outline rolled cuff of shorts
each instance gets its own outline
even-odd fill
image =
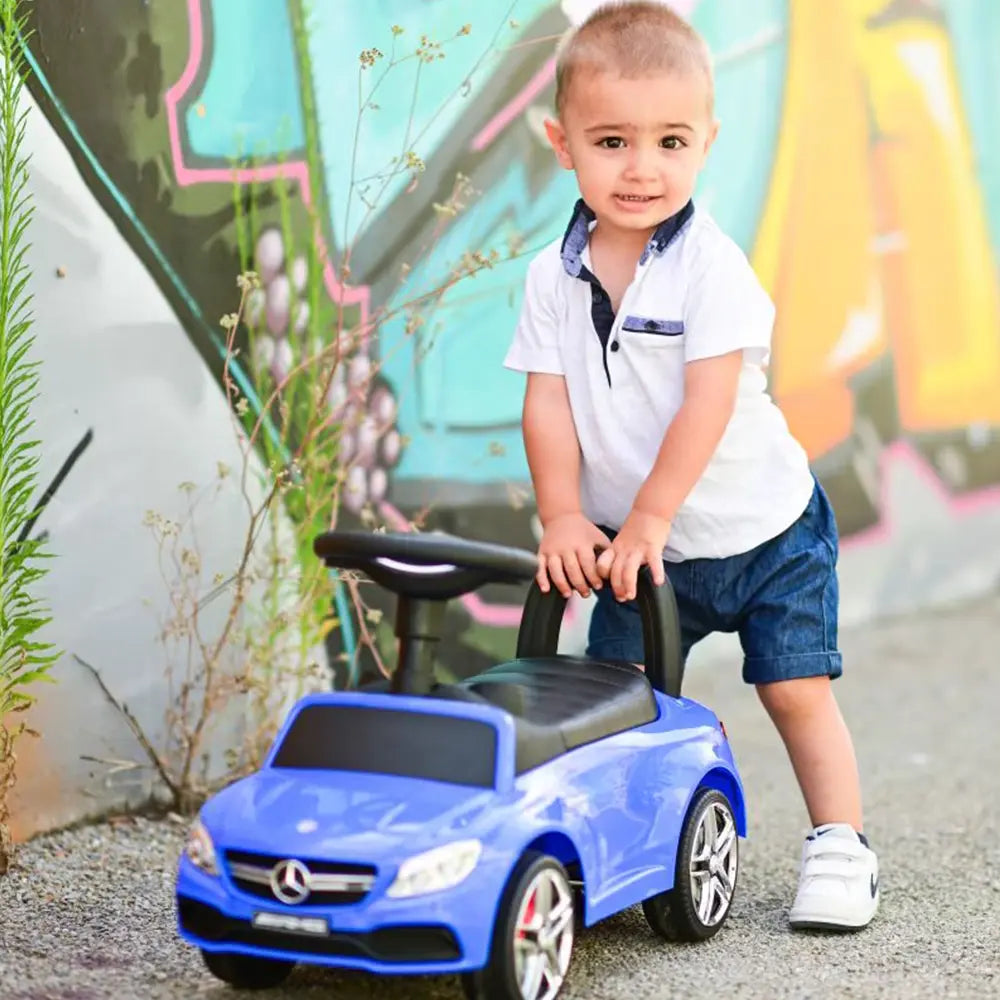
[[[832,679],[839,677],[842,673],[842,656],[840,652],[813,653],[793,654],[775,657],[748,657],[744,659],[743,678],[745,682],[756,685],[813,676],[828,676]]]

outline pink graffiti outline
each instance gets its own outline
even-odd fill
[[[180,78],[164,95],[173,165],[178,184],[183,187],[200,183],[231,183],[235,180],[242,184],[285,177],[298,182],[304,204],[310,204],[311,196],[307,165],[301,160],[241,169],[235,171],[225,168],[195,168],[185,165],[180,133],[179,106],[195,79],[204,54],[204,35],[200,0],[188,0],[190,35],[189,57]],[[342,283],[337,276],[321,237],[317,236],[324,261],[324,283],[333,301],[340,305],[358,305],[362,324],[367,323],[370,307],[370,286],[349,286]],[[463,603],[473,620],[484,625],[499,627],[516,627],[520,620],[521,607],[511,605],[489,605],[473,593],[463,598]],[[395,515],[395,521],[405,523],[405,518],[388,504],[384,506]]]
[[[843,539],[841,543],[841,551],[847,551],[879,544],[886,544],[897,536],[897,527],[891,504],[889,477],[888,473],[891,465],[908,464],[926,487],[956,519],[967,517],[983,509],[1000,504],[1000,486],[987,486],[963,496],[955,497],[949,494],[931,465],[909,442],[897,441],[884,448],[879,458],[879,520],[869,528]]]
[[[228,168],[193,168],[185,164],[180,136],[179,105],[193,83],[204,55],[204,35],[200,0],[187,0],[190,30],[190,45],[188,61],[178,81],[166,91],[164,97],[173,165],[178,184],[183,187],[199,183],[231,183],[235,180],[242,184],[285,177],[298,183],[304,204],[312,203],[307,164],[302,160],[233,170]],[[362,324],[367,322],[370,306],[370,288],[366,286],[348,286],[339,281],[321,236],[316,236],[324,263],[324,283],[333,301],[344,306],[358,305]]]
[[[472,140],[470,148],[476,152],[480,152],[486,148],[529,106],[531,102],[549,83],[555,76],[555,58],[551,58],[543,65],[519,93],[480,130]]]

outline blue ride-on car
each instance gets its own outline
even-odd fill
[[[719,930],[730,912],[737,880],[740,836],[745,836],[744,796],[724,728],[713,712],[680,694],[683,671],[675,599],[668,583],[658,588],[644,569],[638,593],[645,648],[645,666],[556,654],[565,599],[531,584],[519,629],[515,658],[457,682],[435,681],[433,658],[447,601],[490,582],[523,583],[534,578],[537,557],[527,551],[440,535],[333,532],[318,536],[313,547],[329,566],[362,572],[396,594],[399,653],[395,673],[381,689],[307,694],[292,708],[260,771],[223,789],[202,807],[180,859],[175,894],[180,935],[199,949],[211,974],[240,988],[277,986],[299,962],[348,967],[384,974],[458,974],[471,1000],[554,1000],[567,977],[576,931],[639,903],[653,931],[670,940],[706,940]]]

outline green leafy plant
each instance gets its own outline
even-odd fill
[[[28,159],[24,146],[26,113],[21,107],[24,65],[21,53],[26,24],[17,0],[0,0],[0,872],[6,870],[11,847],[5,824],[9,814],[8,794],[15,781],[15,741],[28,730],[24,722],[12,721],[33,703],[30,686],[45,679],[57,657],[50,644],[40,639],[39,633],[48,620],[33,590],[45,571],[41,541],[28,536],[36,514],[31,500],[35,492],[39,444],[30,437],[32,427],[31,406],[38,393],[37,363],[29,359],[33,341],[26,257],[28,229],[32,213],[27,187]]]

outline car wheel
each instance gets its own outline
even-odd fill
[[[682,829],[676,860],[674,888],[643,901],[643,910],[650,927],[658,934],[671,941],[705,941],[718,932],[729,914],[735,893],[739,863],[739,844],[733,808],[727,797],[717,790],[703,789],[695,796]]]
[[[485,969],[463,976],[463,986],[468,1000],[555,1000],[561,989],[570,965],[574,940],[575,912],[574,894],[564,867],[553,857],[529,852],[519,862],[507,884],[498,910],[489,960]]]
[[[286,980],[294,968],[295,962],[275,960],[228,952],[215,952],[202,950],[201,954],[208,970],[217,978],[235,987],[242,989],[265,989],[277,986]]]

